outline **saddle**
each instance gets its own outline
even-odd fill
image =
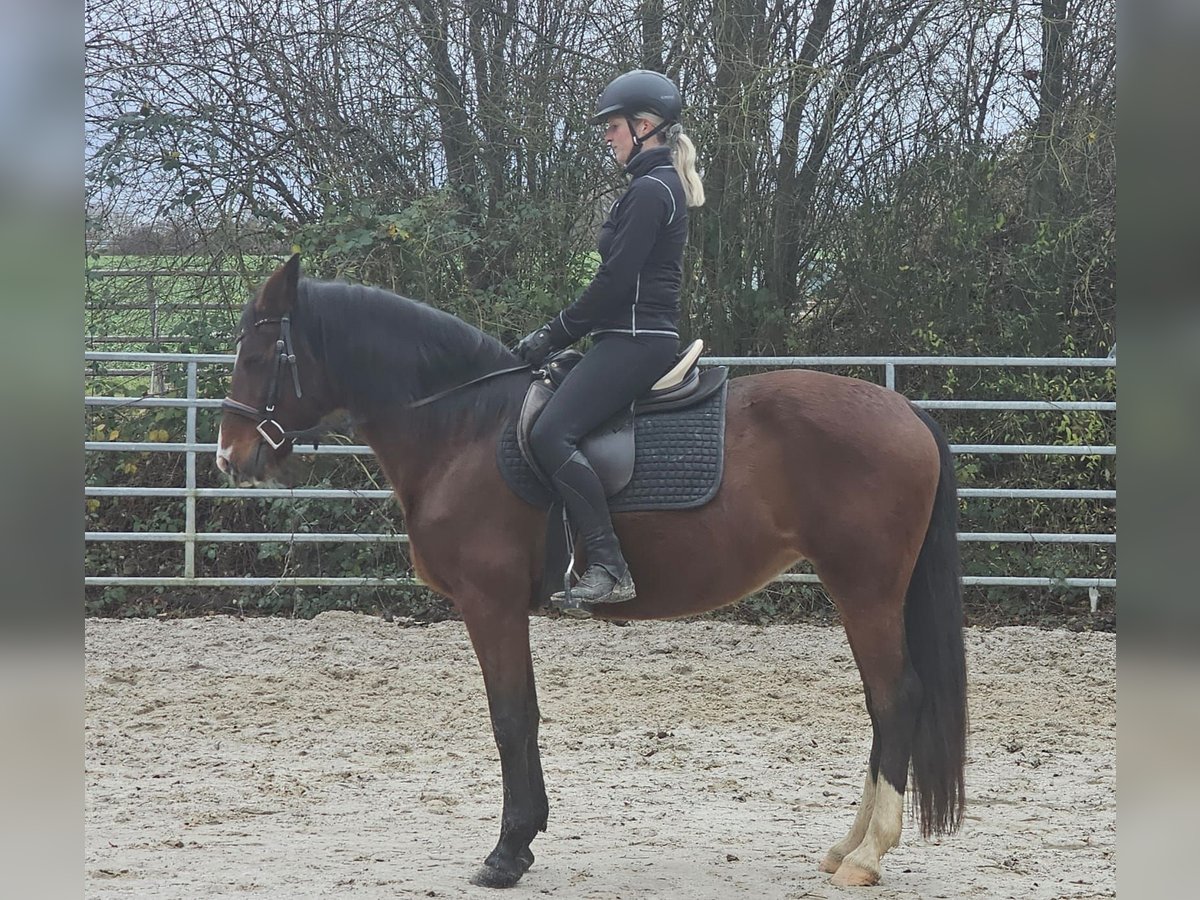
[[[703,350],[703,342],[697,338],[680,353],[673,367],[630,407],[600,426],[581,441],[580,450],[597,473],[608,497],[613,497],[629,485],[634,472],[636,456],[636,423],[640,416],[683,409],[702,403],[723,387],[727,379],[728,368],[716,367],[700,371],[697,362]],[[545,486],[550,488],[550,480],[537,464],[529,446],[529,433],[551,396],[582,357],[579,351],[568,349],[549,357],[543,369],[544,375],[532,382],[527,392],[516,424],[517,441],[522,457]]]

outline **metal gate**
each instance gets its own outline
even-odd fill
[[[150,372],[161,372],[165,364],[186,364],[186,385],[183,397],[141,397],[85,396],[85,406],[139,408],[173,407],[186,409],[186,430],[184,442],[126,441],[84,441],[86,453],[160,453],[185,454],[184,483],[174,487],[119,487],[85,485],[85,498],[152,497],[183,499],[185,508],[185,529],[177,532],[141,532],[89,531],[84,534],[87,542],[174,542],[183,544],[184,560],[179,575],[135,576],[88,571],[85,585],[143,585],[207,587],[252,586],[413,586],[421,583],[413,577],[241,577],[198,574],[196,562],[196,546],[212,542],[407,542],[407,535],[386,533],[253,533],[197,531],[197,502],[219,498],[316,498],[329,501],[390,497],[390,491],[333,489],[201,488],[197,486],[197,458],[203,456],[206,466],[216,451],[215,442],[201,441],[197,433],[197,410],[220,407],[220,400],[197,396],[199,367],[232,367],[234,355],[220,354],[86,352],[87,363],[127,363],[143,365]],[[897,373],[913,367],[1115,368],[1116,358],[912,357],[888,356],[856,357],[811,357],[706,357],[701,364],[757,368],[804,367],[812,368],[841,367],[869,368],[883,374],[882,384],[895,389]],[[976,400],[964,399],[913,401],[919,406],[932,410],[1101,412],[1115,414],[1116,400],[1060,402],[1034,398],[1014,400]],[[1064,444],[952,444],[955,454],[995,454],[1116,456],[1115,445],[1087,446]],[[1115,588],[1116,578],[1032,576],[1015,576],[1000,573],[964,577],[964,583],[979,585],[1089,588],[1095,606],[1097,588]],[[1116,544],[1116,533],[960,532],[960,542]],[[959,488],[960,497],[1026,498],[1048,500],[1116,500],[1115,489]],[[320,454],[371,454],[369,447],[326,445],[315,451]],[[816,575],[792,572],[779,577],[780,582],[818,582]]]

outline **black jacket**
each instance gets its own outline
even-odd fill
[[[671,162],[669,147],[658,146],[641,150],[625,168],[633,179],[625,193],[613,206],[597,240],[602,262],[594,278],[578,299],[548,323],[556,342],[564,347],[590,333],[618,332],[628,334],[656,333],[678,336],[679,300],[682,275],[682,256],[687,234],[688,211],[682,184]]]

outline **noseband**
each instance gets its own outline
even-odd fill
[[[287,431],[275,420],[274,415],[279,396],[281,370],[286,366],[290,369],[296,398],[303,398],[298,371],[297,360],[292,343],[290,318],[286,315],[278,318],[263,318],[253,323],[256,328],[264,324],[279,323],[280,335],[276,342],[276,359],[268,390],[266,405],[262,410],[227,396],[222,400],[221,409],[256,422],[256,430],[273,449],[278,450],[288,441],[311,440],[315,450],[319,438],[328,432],[325,427],[318,426],[298,431]],[[244,338],[244,333],[238,337],[238,343]]]

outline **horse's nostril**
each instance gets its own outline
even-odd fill
[[[237,477],[237,468],[229,456],[217,456],[217,465],[220,471],[228,477],[232,479]]]

